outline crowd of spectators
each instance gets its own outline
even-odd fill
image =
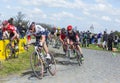
[[[102,34],[102,32],[98,33],[94,34],[96,33],[91,33],[89,30],[85,32],[86,31],[83,31],[79,32],[80,41],[83,48],[84,47],[89,47],[89,44],[94,44],[101,48],[108,50],[112,50],[112,48],[117,48],[118,50],[120,42],[120,37],[117,35],[112,31],[108,34],[105,30]]]

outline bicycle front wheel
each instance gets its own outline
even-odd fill
[[[5,48],[5,59],[8,60],[11,56],[12,58],[12,53],[13,55],[12,50],[12,46],[11,48],[10,44],[7,44]]]
[[[77,55],[76,56],[79,66],[82,64],[81,56],[80,53],[79,53],[76,51],[75,51]]]
[[[53,77],[56,73],[56,62],[54,57],[53,54],[50,53],[51,59],[51,61],[49,65],[48,70]]]
[[[36,52],[33,52],[30,57],[30,61],[31,67],[36,77],[42,79],[44,73],[44,69],[42,60],[39,56],[38,58],[39,54],[38,56]]]

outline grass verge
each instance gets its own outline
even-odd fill
[[[102,50],[104,49],[99,47],[95,44],[90,44],[89,47],[84,47],[82,48],[94,49],[92,50],[97,50],[108,51],[106,50]],[[114,52],[120,53],[120,44],[119,47],[117,50],[117,51]]]
[[[24,70],[30,68],[30,57],[29,59],[31,52],[32,54],[33,49],[31,46],[28,52],[24,52],[19,55],[19,58],[14,58],[16,59],[12,58],[14,59],[10,59],[7,61],[3,61],[1,65],[0,72],[0,77],[4,77],[12,74],[18,73],[19,74]]]

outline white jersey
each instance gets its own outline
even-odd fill
[[[46,31],[45,30],[42,26],[38,25],[35,25],[35,30],[34,34],[42,33]]]

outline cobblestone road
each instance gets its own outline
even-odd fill
[[[29,73],[23,76],[18,76],[18,75],[7,77],[9,78],[4,79],[0,79],[0,83],[120,83],[120,54],[113,54],[112,52],[102,51],[93,50],[87,49],[82,49],[84,54],[85,59],[84,64],[83,63],[80,67],[76,64],[58,64],[57,67],[57,72],[55,76],[52,76],[48,74],[41,80],[38,79],[34,77],[31,77],[31,73],[30,75]],[[55,58],[59,61],[66,61],[66,59],[62,57],[57,57]],[[56,49],[51,49],[56,53],[60,53],[61,55],[62,51],[60,52],[60,50]],[[25,71],[28,72],[29,72],[29,70]]]

